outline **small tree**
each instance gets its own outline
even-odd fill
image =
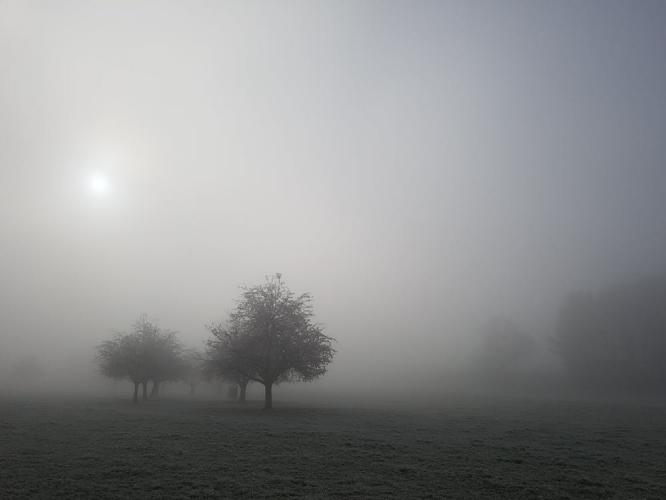
[[[145,355],[145,359],[148,375],[153,384],[151,394],[153,398],[159,397],[160,386],[162,382],[180,380],[185,369],[183,357],[183,348],[177,337],[176,332],[161,330],[150,322],[144,321],[141,325],[141,332],[143,336]]]
[[[283,284],[279,273],[262,284],[244,289],[235,309],[230,316],[226,328],[210,328],[213,335],[212,345],[216,347],[217,361],[223,372],[239,374],[247,379],[263,384],[265,388],[265,409],[272,409],[272,391],[273,385],[289,381],[311,381],[324,374],[335,353],[332,343],[334,339],[324,334],[321,327],[313,322],[312,297],[308,294],[297,296]]]
[[[137,404],[138,398],[139,386],[143,384],[143,397],[147,400],[147,391],[146,386],[148,378],[146,368],[142,360],[142,350],[141,339],[139,335],[134,333],[130,334],[116,334],[113,339],[103,342],[98,348],[98,355],[97,357],[101,373],[116,380],[128,378],[134,385],[133,402]]]
[[[97,357],[101,372],[106,376],[116,379],[130,379],[134,384],[134,403],[138,401],[139,386],[143,387],[143,400],[148,398],[147,386],[149,381],[153,380],[153,396],[157,396],[160,382],[167,380],[177,379],[180,374],[181,366],[180,357],[181,347],[175,333],[162,330],[142,316],[133,326],[130,334],[117,333],[112,339],[99,344]]]

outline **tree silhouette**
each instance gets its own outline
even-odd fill
[[[322,328],[313,322],[312,298],[308,293],[297,296],[283,284],[280,273],[261,284],[250,288],[245,288],[225,327],[220,324],[209,329],[214,337],[209,343],[209,350],[213,351],[220,373],[236,374],[265,386],[265,409],[272,409],[272,385],[290,381],[311,381],[324,374],[335,353],[331,343],[335,340],[324,334]]]
[[[175,333],[162,330],[143,316],[133,324],[131,333],[118,333],[110,340],[102,342],[98,347],[97,359],[102,373],[110,378],[119,379],[129,379],[134,385],[133,402],[138,402],[139,385],[142,387],[142,396],[144,400],[148,398],[147,386],[149,381],[153,380],[153,396],[157,396],[159,392],[159,384],[163,381],[176,379],[180,376],[182,364],[180,358],[182,348]]]

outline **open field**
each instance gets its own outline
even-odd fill
[[[0,399],[0,495],[3,499],[36,497],[93,498],[237,497],[380,498],[434,497],[477,498],[666,498],[666,407],[655,405],[565,402],[488,401],[457,398],[440,402],[435,409],[336,407],[281,404],[269,415],[253,402],[246,407],[215,401],[172,399],[151,402],[135,407],[123,400],[84,398],[30,398],[4,397]]]

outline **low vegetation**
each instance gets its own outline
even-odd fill
[[[282,404],[269,414],[257,410],[258,406],[188,398],[151,400],[142,405],[121,404],[111,399],[0,399],[0,489],[3,499],[58,497],[65,498],[453,498],[666,498],[666,407],[609,403],[448,399],[432,403],[431,409],[347,407],[341,401],[336,408]]]

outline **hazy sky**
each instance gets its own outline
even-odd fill
[[[371,353],[370,369],[390,360],[435,361],[456,349],[468,329],[501,312],[529,324],[554,313],[563,293],[580,286],[593,287],[616,276],[666,270],[666,1],[437,1],[128,2],[0,1],[0,346],[81,354],[144,312],[197,346],[206,336],[204,324],[226,317],[241,284],[256,284],[267,274],[281,272],[293,290],[313,292],[318,318],[340,342],[338,364],[362,369],[362,358]],[[95,194],[88,183],[95,174],[107,177],[109,191]]]

